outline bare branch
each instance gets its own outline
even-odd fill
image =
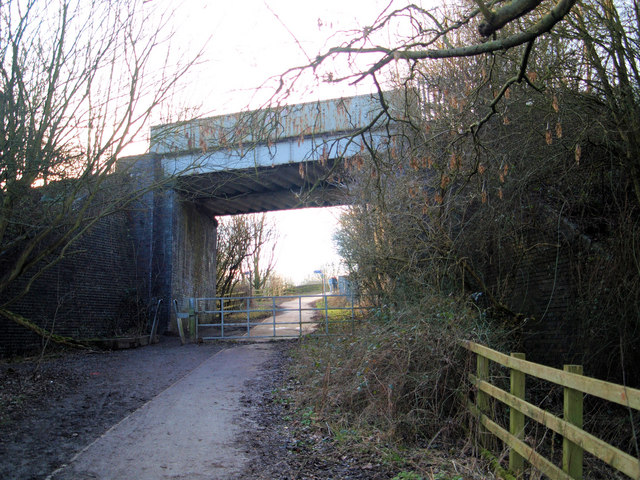
[[[526,14],[538,7],[542,0],[513,0],[513,1],[494,12],[483,11],[486,21],[479,25],[478,31],[482,36],[487,37],[491,35],[509,23]],[[480,6],[482,4],[481,0],[477,0]]]

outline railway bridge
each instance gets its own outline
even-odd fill
[[[169,307],[171,299],[210,296],[215,293],[216,247],[216,217],[220,216],[298,208],[338,205],[343,201],[339,193],[341,160],[358,154],[364,147],[358,134],[367,129],[367,141],[375,144],[381,137],[372,126],[381,115],[379,100],[372,96],[358,96],[244,112],[152,127],[149,153],[130,160],[139,175],[134,175],[142,186],[169,179],[168,188],[150,190],[143,200],[148,208],[141,209],[134,224],[137,247],[137,268],[144,280],[144,287],[150,300],[163,299],[160,328],[167,328],[172,311]]]
[[[137,203],[101,219],[74,246],[73,255],[69,254],[34,278],[27,295],[20,296],[12,306],[14,311],[46,329],[54,328],[56,334],[78,338],[106,337],[139,330],[148,317],[147,307],[151,304],[151,316],[160,304],[158,331],[162,333],[171,327],[172,300],[215,296],[217,226],[217,216],[339,204],[343,201],[340,196],[342,159],[358,154],[363,140],[376,145],[382,134],[376,133],[375,122],[382,112],[376,97],[358,96],[264,109],[152,127],[148,152],[142,155],[120,158],[116,167],[124,174],[114,179],[117,186],[129,186]],[[14,322],[0,322],[0,357],[41,349],[41,338]]]

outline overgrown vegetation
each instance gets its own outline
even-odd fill
[[[448,463],[446,451],[453,447],[457,452],[453,456],[457,462],[463,449],[470,453],[471,444],[464,445],[469,423],[465,409],[469,354],[457,343],[462,339],[471,337],[484,342],[496,343],[483,315],[476,308],[463,305],[459,298],[425,297],[422,303],[401,311],[380,308],[360,323],[356,335],[309,338],[304,339],[294,359],[293,375],[302,383],[295,396],[295,405],[301,421],[329,431],[337,449],[375,451],[378,457],[401,472],[399,478],[455,478],[455,469],[441,470]],[[482,478],[476,466],[466,465],[465,478]],[[434,459],[438,455],[437,466],[434,474]]]
[[[347,194],[353,206],[344,219],[338,242],[353,278],[373,302],[403,308],[426,294],[473,295],[499,326],[506,321],[531,359],[555,364],[582,363],[589,374],[617,381],[638,382],[640,311],[640,238],[638,180],[636,161],[640,119],[637,10],[598,0],[578,5],[557,29],[525,46],[486,56],[453,57],[438,61],[410,61],[391,72],[393,92],[379,91],[384,114],[374,129],[361,136],[362,154],[345,161],[350,177]],[[407,15],[413,22],[414,40],[424,34],[418,27],[431,20],[412,9],[383,16],[379,27]],[[476,31],[457,26],[446,35],[448,48],[473,43]],[[510,35],[529,23],[505,25],[503,35]],[[382,76],[382,71],[373,68],[362,75]],[[465,7],[443,15],[466,15]],[[402,47],[411,50],[421,43],[408,43]]]
[[[473,328],[470,324],[476,320],[470,311],[452,312],[450,308],[457,308],[452,302],[447,310],[440,310],[442,303],[426,314],[415,309],[392,314],[379,310],[371,319],[360,325],[357,336],[305,340],[296,370],[303,382],[309,382],[303,405],[310,407],[319,415],[329,414],[337,422],[344,421],[346,425],[371,426],[389,438],[399,438],[427,442],[450,438],[464,422],[459,422],[461,399],[456,396],[464,386],[463,376],[466,370],[466,354],[456,343],[465,333],[463,326]]]

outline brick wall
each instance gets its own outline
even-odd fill
[[[549,229],[544,223],[534,223],[532,229],[519,236],[521,244],[515,245],[502,238],[500,245],[493,246],[490,255],[491,260],[478,269],[483,272],[485,282],[496,296],[502,295],[502,302],[514,312],[523,314],[520,325],[511,325],[506,328],[513,328],[514,338],[518,338],[520,343],[519,350],[526,352],[530,360],[559,367],[564,363],[570,363],[579,353],[576,348],[577,336],[577,322],[572,310],[572,301],[575,297],[574,284],[572,277],[572,251],[573,247],[571,239]]]
[[[111,336],[146,327],[146,323],[154,315],[158,297],[162,298],[164,310],[160,312],[166,328],[171,294],[171,235],[163,235],[163,229],[173,230],[173,204],[175,195],[170,188],[157,190],[152,189],[162,177],[160,161],[153,154],[126,158],[119,165],[119,174],[114,185],[126,178],[124,186],[130,194],[135,192],[140,196],[124,210],[102,219],[84,236],[69,249],[65,258],[43,273],[33,284],[28,294],[9,307],[40,326],[57,334],[79,338]],[[31,331],[0,317],[0,356],[28,353],[41,347],[43,340]],[[27,274],[3,298],[10,298],[28,282]]]
[[[134,238],[131,233],[131,212],[121,212],[101,220],[89,233],[74,244],[65,258],[48,270],[34,282],[28,294],[9,308],[26,317],[39,325],[60,335],[82,338],[111,335],[133,328],[132,308],[140,294],[137,289],[138,281],[135,259]],[[41,347],[42,339],[28,330],[6,319],[0,319],[0,356],[25,353]]]
[[[572,288],[569,249],[567,244],[561,244],[559,248],[551,246],[541,247],[526,257],[515,275],[509,304],[515,311],[525,313],[526,317],[521,330],[521,340],[523,349],[532,361],[560,367],[565,363],[571,363],[571,358],[575,355],[576,339],[575,319],[571,315]]]
[[[70,249],[71,254],[48,270],[34,282],[28,294],[10,308],[44,328],[61,335],[82,338],[118,335],[141,327],[153,317],[158,300],[162,299],[159,315],[159,334],[171,329],[170,323],[173,313],[171,303],[174,298],[184,305],[189,297],[215,295],[215,261],[217,222],[212,214],[196,203],[183,199],[170,187],[147,191],[161,176],[159,159],[146,155],[135,158],[136,166],[130,177],[131,191],[146,191],[126,210],[102,219]],[[25,328],[0,318],[0,357],[34,351],[40,347],[43,340]]]

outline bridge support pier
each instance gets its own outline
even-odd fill
[[[167,186],[150,191],[141,200],[142,207],[133,216],[132,221],[136,247],[136,260],[141,286],[140,290],[146,292],[149,304],[155,304],[158,299],[163,299],[159,313],[158,334],[168,331],[177,332],[175,318],[171,307],[173,299],[177,299],[181,307],[190,297],[209,296],[215,292],[216,266],[217,221],[211,212],[194,201],[184,198],[171,187]],[[153,179],[157,182],[162,174],[159,157],[144,165],[145,173],[139,176],[149,181]]]

